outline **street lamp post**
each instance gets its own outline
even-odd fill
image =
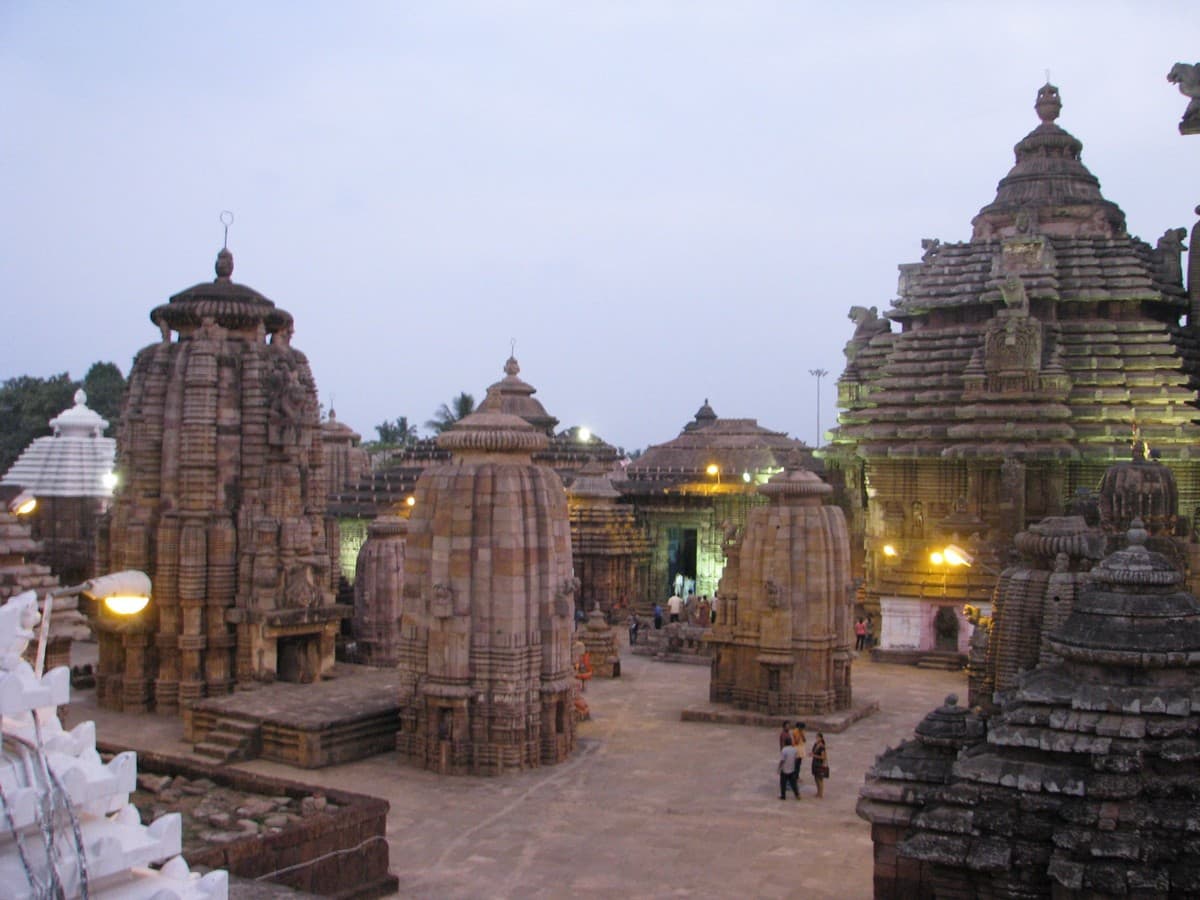
[[[820,448],[822,436],[821,425],[821,417],[820,386],[821,378],[829,374],[828,371],[822,368],[809,369],[809,374],[815,377],[817,382],[816,393],[816,413],[817,437],[815,447]]]

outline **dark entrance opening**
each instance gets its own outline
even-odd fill
[[[317,680],[320,670],[320,642],[319,635],[299,635],[301,636],[279,637],[277,644],[277,667],[276,676],[278,680],[297,683],[311,683]]]
[[[935,640],[935,649],[941,651],[956,651],[958,647],[959,623],[956,608],[947,606],[940,606],[936,614],[934,622]]]
[[[680,596],[686,598],[690,592],[694,592],[697,574],[697,529],[673,527],[667,529],[668,592],[678,592]]]

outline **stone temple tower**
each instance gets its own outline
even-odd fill
[[[151,311],[150,318],[161,330],[162,340],[138,352],[131,371],[118,439],[118,488],[107,533],[108,553],[102,564],[112,569],[141,568],[153,577],[153,603],[147,620],[132,627],[100,620],[99,695],[102,704],[116,708],[173,710],[200,697],[229,693],[236,683],[275,679],[312,681],[333,664],[335,634],[350,608],[334,605],[332,553],[337,546],[336,521],[326,516],[321,437],[316,389],[306,357],[290,345],[293,317],[251,288],[232,282],[233,256],[224,248],[218,255],[215,281],[190,287]]]
[[[574,580],[566,496],[558,475],[551,468],[533,463],[530,455],[546,447],[549,438],[521,418],[499,411],[487,403],[438,438],[438,446],[453,452],[452,462],[427,469],[417,483],[407,537],[402,621],[398,652],[401,681],[401,729],[396,739],[399,753],[426,768],[453,774],[490,774],[560,762],[573,751],[575,740],[570,649]]]
[[[851,605],[848,534],[842,509],[822,502],[833,490],[811,471],[791,468],[775,476],[758,489],[771,500],[770,505],[751,510],[740,547],[732,547],[718,593],[718,619],[712,631],[713,658],[710,699],[769,714],[820,713],[851,706],[850,661]]]

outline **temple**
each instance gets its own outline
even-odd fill
[[[139,569],[152,576],[154,603],[144,620],[130,624],[99,616],[96,625],[100,642],[99,702],[122,709],[172,711],[199,698],[229,693],[236,686],[277,679],[305,682],[317,679],[333,665],[336,633],[351,609],[335,604],[337,524],[325,514],[326,490],[316,389],[306,357],[291,345],[293,317],[253,289],[232,281],[233,255],[223,248],[217,257],[216,279],[178,293],[150,313],[162,339],[138,352],[131,371],[118,437],[118,488],[108,524],[102,570]]]
[[[404,587],[398,653],[401,726],[395,743],[401,757],[444,774],[497,774],[564,761],[575,748],[575,719],[572,701],[571,638],[575,590],[566,495],[559,476],[548,466],[533,462],[534,454],[547,448],[549,438],[526,420],[500,410],[499,388],[493,386],[480,408],[438,437],[438,446],[454,455],[450,462],[425,469],[418,480],[405,544]]]
[[[1005,550],[1017,534],[1046,516],[1061,516],[1078,489],[1093,489],[1110,463],[1129,457],[1131,444],[1147,447],[1174,473],[1183,510],[1200,506],[1200,461],[1196,457],[1195,388],[1200,372],[1196,335],[1197,306],[1183,286],[1180,229],[1169,229],[1155,247],[1127,234],[1122,210],[1101,195],[1099,183],[1081,161],[1082,143],[1055,123],[1062,107],[1058,89],[1048,84],[1039,89],[1035,106],[1039,124],[1015,146],[1016,163],[999,184],[995,198],[973,220],[973,237],[963,244],[926,240],[921,262],[900,266],[899,296],[884,316],[857,306],[852,313],[856,326],[838,388],[842,413],[825,458],[829,478],[845,490],[856,566],[864,570],[863,611],[883,616],[878,654],[912,660],[940,651],[953,659],[965,659],[971,630],[960,608],[967,602],[986,614]]]
[[[737,546],[727,546],[729,561],[721,581],[716,621],[709,641],[713,655],[709,699],[768,714],[824,713],[851,705],[851,615],[853,603],[849,565],[849,543],[842,509],[823,503],[833,490],[812,472],[800,468],[780,472],[757,489],[772,502],[749,512],[745,535]]]

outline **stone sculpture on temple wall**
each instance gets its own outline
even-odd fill
[[[172,711],[191,700],[230,692],[235,685],[276,679],[311,681],[332,667],[339,621],[351,611],[334,603],[336,573],[329,554],[337,546],[336,521],[325,515],[326,491],[316,388],[305,356],[291,346],[292,316],[252,289],[232,282],[233,256],[224,248],[218,255],[216,280],[186,289],[152,311],[151,320],[163,330],[164,340],[140,350],[132,368],[117,442],[119,487],[106,531],[105,564],[113,568],[141,568],[153,577],[154,604],[138,624],[118,631],[101,623],[98,692],[101,703],[123,709]]]
[[[1178,85],[1179,92],[1190,99],[1179,125],[1179,130],[1182,135],[1200,134],[1200,64],[1175,63],[1167,75],[1167,82]]]
[[[398,646],[401,720],[396,746],[400,756],[426,768],[450,774],[493,774],[563,761],[575,748],[574,679],[570,652],[575,591],[566,495],[556,472],[532,461],[532,454],[547,447],[548,437],[521,418],[500,411],[486,400],[480,409],[438,437],[438,445],[454,454],[452,462],[425,469],[417,483],[405,551],[404,595]]]
[[[733,566],[728,566],[720,587],[717,617],[709,641],[712,654],[710,700],[770,714],[818,713],[847,708],[852,704],[850,666],[852,596],[849,572],[849,544],[842,509],[822,502],[833,490],[810,471],[790,468],[772,478],[759,488],[771,504],[751,510]]]

